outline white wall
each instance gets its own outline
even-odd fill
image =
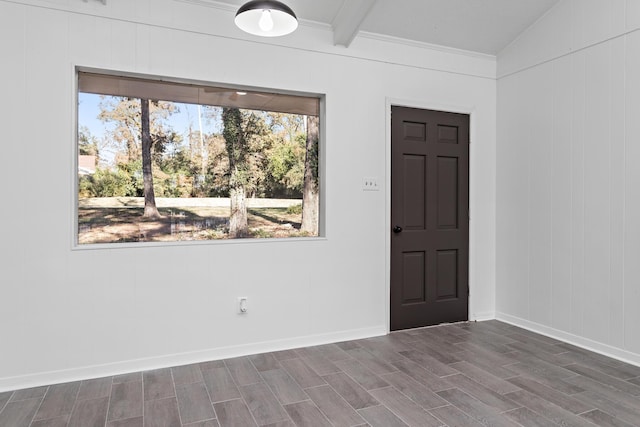
[[[247,37],[232,26],[233,10],[174,0],[108,0],[107,7],[95,0],[0,0],[1,103],[2,143],[0,234],[3,255],[0,259],[0,390],[359,337],[383,334],[388,330],[388,145],[387,101],[393,99],[408,104],[435,105],[472,112],[471,185],[471,318],[494,316],[495,256],[495,127],[496,99],[495,58],[436,50],[362,37],[348,49],[332,46],[332,33],[322,26],[303,26],[292,36],[268,41]],[[74,66],[326,94],[325,173],[326,239],[311,241],[216,243],[72,251],[74,156]],[[361,192],[362,176],[377,176],[384,185],[381,192]],[[245,317],[235,314],[235,298],[249,296],[249,313]]]
[[[640,3],[636,0],[563,0],[538,22],[498,56],[497,237],[497,317],[640,365],[640,261],[640,144]]]

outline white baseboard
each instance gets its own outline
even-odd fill
[[[486,312],[472,313],[469,319],[471,321],[483,321],[492,320],[496,318],[496,313],[492,311],[490,312]]]
[[[595,341],[534,322],[504,313],[496,312],[496,319],[537,333],[569,343],[574,345],[633,365],[640,366],[640,354],[635,353]]]
[[[305,336],[288,339],[261,342],[243,345],[210,349],[199,351],[124,361],[101,365],[88,366],[64,370],[43,372],[10,377],[0,378],[0,392],[34,387],[103,377],[135,372],[169,367],[262,353],[331,343],[386,335],[387,331],[383,325],[378,327],[341,331],[333,333]]]

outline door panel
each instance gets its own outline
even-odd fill
[[[426,186],[426,156],[412,155],[405,155],[403,165],[403,182],[405,194],[403,210],[404,216],[404,228],[408,230],[424,230],[426,227],[426,207],[425,202]]]
[[[458,262],[458,252],[455,248],[450,250],[438,250],[436,253],[436,284],[437,290],[436,299],[438,301],[458,298],[458,280],[457,276]]]
[[[437,219],[437,229],[458,229],[458,224],[459,201],[458,192],[458,173],[459,175],[458,160],[456,157],[438,157],[437,160]]]
[[[392,107],[392,180],[391,291],[391,330],[424,326],[468,319],[468,275],[469,115],[399,107]]]
[[[454,126],[438,125],[438,142],[443,143],[458,144],[458,127]]]
[[[403,255],[403,276],[408,278],[403,282],[402,297],[402,302],[405,304],[410,303],[423,302],[426,300],[425,285],[425,252],[405,252]]]

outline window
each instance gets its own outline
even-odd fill
[[[82,72],[78,72],[77,185],[77,245],[112,243],[193,241],[242,238],[279,238],[319,236],[319,158],[320,100],[319,96],[303,96],[200,84],[191,84]]]

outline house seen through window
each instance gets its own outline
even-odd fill
[[[171,82],[78,72],[77,244],[81,245],[111,243],[192,241],[243,238],[279,238],[319,236],[319,122],[320,99],[316,97]]]

